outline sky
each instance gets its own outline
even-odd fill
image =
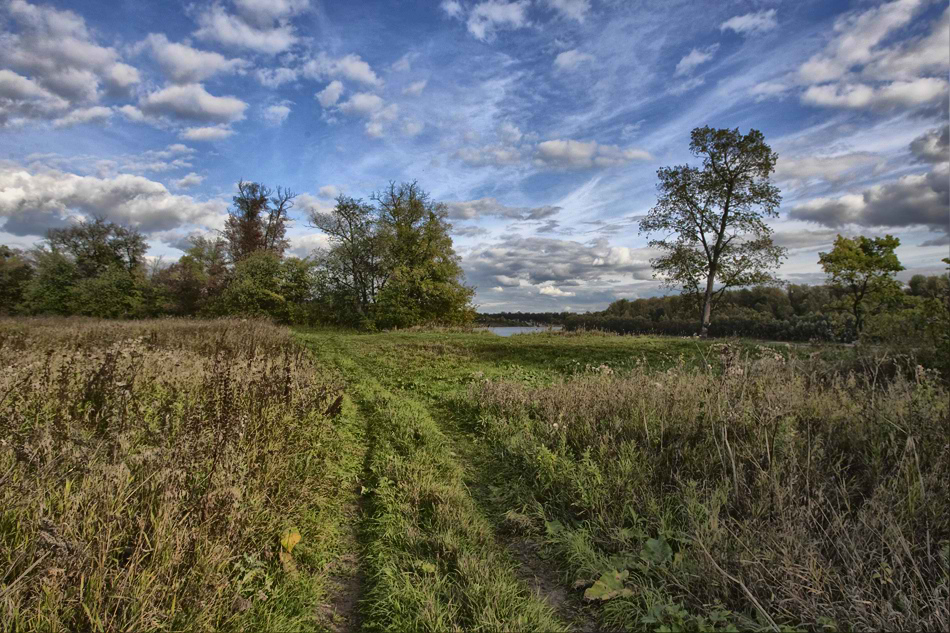
[[[950,70],[950,6],[942,1],[769,1],[474,0],[359,2],[308,0],[134,0],[37,2],[0,0],[0,243],[29,249],[49,230],[94,214],[138,228],[149,238],[150,256],[169,263],[180,257],[190,235],[220,230],[239,178],[288,188],[298,194],[290,233],[293,255],[305,256],[327,239],[307,224],[308,211],[330,209],[337,194],[366,198],[391,182],[414,181],[448,207],[456,249],[481,311],[581,311],[602,309],[613,300],[662,294],[648,261],[657,255],[638,232],[638,221],[656,202],[657,168],[701,162],[689,152],[690,130],[699,126],[761,130],[779,158],[773,179],[783,193],[780,217],[772,222],[775,242],[790,249],[779,276],[794,283],[821,283],[818,253],[829,249],[836,235],[897,235],[904,276],[941,273],[940,259],[950,254],[950,159],[948,77]]]

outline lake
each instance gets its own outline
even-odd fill
[[[561,326],[555,326],[551,327],[545,326],[500,326],[498,327],[491,327],[483,328],[489,331],[500,336],[507,337],[517,334],[521,334],[561,330]]]

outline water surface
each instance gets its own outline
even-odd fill
[[[501,326],[497,327],[490,327],[484,328],[491,332],[500,336],[507,337],[517,334],[521,334],[551,331],[557,331],[561,330],[561,326]]]

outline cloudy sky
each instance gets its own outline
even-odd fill
[[[599,310],[616,298],[655,295],[646,240],[637,234],[637,220],[654,205],[657,168],[696,160],[688,154],[689,130],[702,125],[761,129],[780,157],[775,178],[784,195],[780,219],[774,222],[777,241],[791,250],[781,275],[792,281],[820,281],[817,256],[838,234],[894,234],[901,237],[900,258],[911,272],[937,273],[950,248],[950,150],[948,146],[948,73],[950,69],[950,10],[946,1],[829,1],[641,2],[617,0],[396,0],[375,3],[310,0],[134,0],[37,2],[0,0],[0,243],[29,248],[50,228],[94,213],[138,227],[149,236],[152,255],[175,260],[188,234],[219,229],[238,178],[283,185],[299,193],[292,236],[295,254],[304,255],[324,239],[304,222],[307,208],[327,208],[339,192],[363,198],[392,181],[414,180],[449,207],[457,250],[482,310]]]

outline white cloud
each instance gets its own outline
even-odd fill
[[[337,186],[333,185],[326,185],[319,188],[318,193],[320,197],[326,198],[335,199],[341,194],[341,190]]]
[[[151,33],[141,44],[150,48],[152,56],[169,79],[176,83],[194,83],[202,81],[219,73],[232,73],[240,71],[249,66],[249,62],[240,58],[228,59],[218,53],[196,49],[186,44],[170,42],[164,34]]]
[[[274,21],[288,18],[303,12],[309,8],[309,0],[234,0],[237,9],[245,18],[257,24],[268,25]]]
[[[493,196],[467,201],[445,203],[450,219],[459,220],[474,220],[489,217],[522,221],[539,221],[553,216],[560,212],[560,207],[547,205],[536,207],[515,207],[502,204]]]
[[[854,177],[863,169],[874,166],[879,166],[884,162],[880,156],[866,152],[855,152],[846,154],[827,156],[779,157],[774,175],[776,181],[792,187],[800,186],[812,180],[823,180],[827,182],[838,183],[844,182]]]
[[[854,225],[865,227],[897,227],[926,226],[936,232],[947,234],[950,230],[950,163],[942,162],[935,165],[929,173],[904,176],[895,181],[873,185],[858,194],[848,194],[837,197],[819,197],[794,207],[789,213],[790,218],[818,223],[833,228]]]
[[[587,142],[555,139],[539,143],[535,157],[535,164],[539,166],[568,169],[587,169],[597,167],[611,167],[621,165],[636,160],[652,160],[652,156],[643,149],[623,149],[614,145],[603,145],[593,141]]]
[[[110,108],[102,106],[91,106],[91,107],[74,110],[65,116],[54,120],[53,127],[66,127],[93,122],[102,122],[107,120],[112,117],[113,112]]]
[[[467,22],[467,27],[470,33],[478,39],[484,41],[492,39],[496,30],[503,29],[515,29],[524,27],[528,25],[527,16],[527,11],[529,4],[529,0],[520,0],[509,2],[502,0],[486,0],[475,5],[470,12]]]
[[[462,5],[456,0],[443,0],[440,4],[441,9],[451,17],[460,19],[464,12]]]
[[[352,114],[367,117],[382,110],[385,103],[383,99],[377,95],[370,93],[355,93],[345,102],[340,105],[340,110],[347,114]]]
[[[109,178],[86,176],[50,169],[35,171],[8,163],[0,167],[0,214],[6,220],[1,230],[16,235],[42,235],[50,227],[63,226],[71,217],[96,215],[137,228],[146,233],[171,230],[186,224],[216,226],[226,208],[226,203],[219,200],[200,202],[190,197],[171,194],[164,185],[141,176],[122,174]]]
[[[691,73],[697,67],[707,62],[712,59],[719,46],[718,44],[714,44],[702,49],[694,48],[685,56],[679,61],[675,69],[674,76],[678,76]]]
[[[524,154],[522,149],[513,145],[500,144],[478,147],[459,148],[452,156],[471,166],[484,166],[489,165],[496,166],[511,165],[523,162]]]
[[[415,136],[422,132],[424,128],[424,124],[420,122],[413,120],[406,120],[403,125],[403,132],[405,135],[410,137]]]
[[[920,162],[933,163],[945,162],[950,160],[950,126],[945,125],[940,128],[933,129],[914,139],[910,145],[910,149],[915,158]]]
[[[559,297],[570,297],[575,296],[576,293],[572,292],[563,291],[555,286],[551,285],[547,285],[539,287],[539,294],[550,296]]]
[[[809,105],[858,109],[868,108],[887,109],[900,106],[908,107],[922,105],[933,101],[937,98],[946,95],[948,91],[948,82],[940,78],[926,77],[908,81],[895,81],[878,88],[863,84],[827,84],[810,86],[802,96],[802,101]]]
[[[585,63],[593,62],[594,58],[592,54],[580,52],[576,49],[560,52],[556,57],[554,63],[555,67],[559,70],[575,70],[580,64]]]
[[[730,29],[739,34],[751,34],[769,31],[777,27],[776,9],[770,9],[757,12],[753,12],[731,18],[720,25],[721,32]]]
[[[419,57],[419,53],[415,52],[410,52],[405,54],[398,60],[391,65],[391,69],[396,72],[409,72],[411,69],[411,65],[414,60]]]
[[[381,138],[384,134],[386,124],[395,120],[398,115],[398,105],[394,104],[386,105],[383,99],[373,93],[356,93],[339,105],[339,110],[345,114],[362,117],[369,119],[365,125],[365,130],[368,136],[375,138]]]
[[[292,110],[289,106],[293,103],[292,102],[286,101],[279,104],[267,106],[263,111],[262,116],[266,123],[273,126],[280,126],[287,118]]]
[[[299,72],[295,69],[286,67],[279,67],[275,68],[261,68],[255,71],[255,75],[259,83],[266,87],[273,88],[277,88],[286,83],[294,82],[297,78]]]
[[[417,96],[421,95],[427,84],[427,80],[421,80],[412,83],[407,87],[403,90],[403,94],[411,96]]]
[[[181,178],[173,181],[172,184],[179,189],[187,189],[201,184],[205,179],[205,177],[200,175],[195,172],[191,172]]]
[[[233,135],[234,131],[228,127],[220,125],[215,126],[191,127],[184,129],[180,134],[181,138],[194,141],[212,141],[225,139]]]
[[[340,58],[332,58],[324,53],[320,53],[315,57],[307,61],[303,66],[303,74],[318,79],[329,77],[342,77],[374,87],[379,87],[383,85],[382,81],[368,63],[363,60],[359,55],[349,54]]]
[[[204,11],[199,14],[197,20],[200,28],[193,34],[197,37],[216,41],[226,46],[248,49],[267,54],[276,54],[284,51],[300,41],[291,24],[287,20],[271,21],[263,25],[253,20],[249,22],[246,16],[240,16],[228,13],[221,4],[213,4]]]
[[[509,122],[503,122],[498,129],[498,136],[504,143],[513,144],[520,142],[524,135],[518,127]]]
[[[11,0],[0,5],[0,13],[6,13],[11,28],[0,36],[0,65],[3,69],[0,86],[4,93],[0,111],[0,126],[10,120],[53,119],[62,117],[62,111],[71,108],[87,108],[98,103],[104,91],[116,95],[126,92],[141,79],[135,68],[120,61],[120,55],[114,48],[98,45],[83,18],[71,11],[36,5],[20,0]]]
[[[139,102],[139,109],[147,115],[162,116],[203,122],[220,123],[229,123],[243,119],[248,104],[241,100],[231,96],[216,96],[209,94],[201,84],[186,84],[184,85],[172,85],[142,97]]]
[[[324,108],[328,108],[336,104],[343,92],[344,88],[342,82],[334,80],[321,91],[316,93],[315,97]]]
[[[559,12],[567,18],[575,20],[580,23],[584,23],[585,15],[591,9],[590,0],[547,0],[548,5]]]

